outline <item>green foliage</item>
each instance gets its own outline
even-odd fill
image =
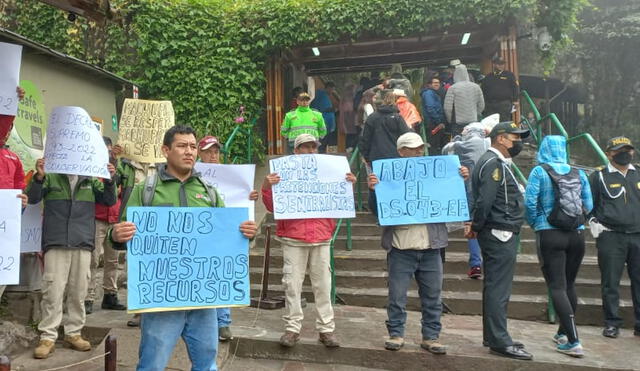
[[[398,37],[420,34],[451,25],[468,23],[489,24],[501,22],[510,17],[517,17],[525,23],[535,16],[538,24],[547,26],[558,41],[572,28],[576,13],[586,0],[394,0],[232,0],[111,0],[123,16],[118,24],[100,25],[80,19],[73,24],[66,21],[63,13],[44,6],[34,0],[3,0],[13,2],[15,11],[0,21],[23,35],[116,72],[136,82],[144,98],[172,100],[179,122],[192,125],[202,134],[209,132],[226,139],[236,125],[233,120],[240,105],[245,105],[248,117],[259,115],[263,103],[265,78],[263,73],[268,56],[291,47],[371,38]],[[256,153],[263,153],[259,144]]]

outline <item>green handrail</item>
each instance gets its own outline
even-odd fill
[[[253,157],[253,130],[257,122],[257,116],[256,118],[251,119],[248,124],[238,124],[234,129],[224,145],[221,149],[223,155],[224,163],[232,164],[238,163],[239,159],[243,163],[252,163]],[[247,147],[244,153],[245,157],[235,156],[234,158],[230,159],[232,147],[236,138],[240,134],[247,135]]]

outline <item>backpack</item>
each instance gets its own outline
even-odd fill
[[[554,206],[547,218],[550,225],[563,230],[574,230],[585,223],[585,215],[581,198],[582,186],[579,171],[572,167],[570,172],[564,175],[559,174],[548,164],[542,164],[541,166],[548,174],[552,182],[554,193]]]
[[[155,193],[156,186],[158,181],[158,175],[157,173],[152,176],[146,177],[142,195],[142,206],[151,206]],[[200,176],[196,176],[197,180],[204,186],[211,201],[211,206],[216,208],[217,204],[217,191],[204,180]]]

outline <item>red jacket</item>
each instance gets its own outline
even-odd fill
[[[95,202],[95,219],[107,222],[107,223],[112,224],[119,222],[119,216],[120,208],[122,200],[122,192],[119,193],[116,203],[112,206],[106,206],[102,204]]]
[[[290,238],[309,243],[316,243],[330,240],[333,236],[336,225],[335,220],[330,218],[317,218],[313,219],[297,219],[277,220],[276,236]],[[272,190],[262,188],[262,199],[264,204],[268,211],[273,212],[273,197]]]
[[[22,164],[18,156],[7,148],[3,147],[0,147],[0,189],[17,189],[24,190],[25,186],[25,178]]]

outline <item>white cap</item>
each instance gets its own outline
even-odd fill
[[[402,89],[393,89],[393,94],[398,97],[403,96],[401,97],[406,97],[406,94],[404,90]]]
[[[305,143],[312,142],[316,143],[317,146],[319,143],[317,139],[317,138],[310,134],[299,134],[295,139],[294,144],[294,148],[298,148],[301,145]]]
[[[498,113],[485,117],[481,122],[481,123],[484,127],[490,131],[492,130],[494,126],[498,124],[500,121],[500,115]]]
[[[409,132],[400,136],[397,141],[397,149],[405,148],[417,148],[425,144],[421,136],[414,132]]]

